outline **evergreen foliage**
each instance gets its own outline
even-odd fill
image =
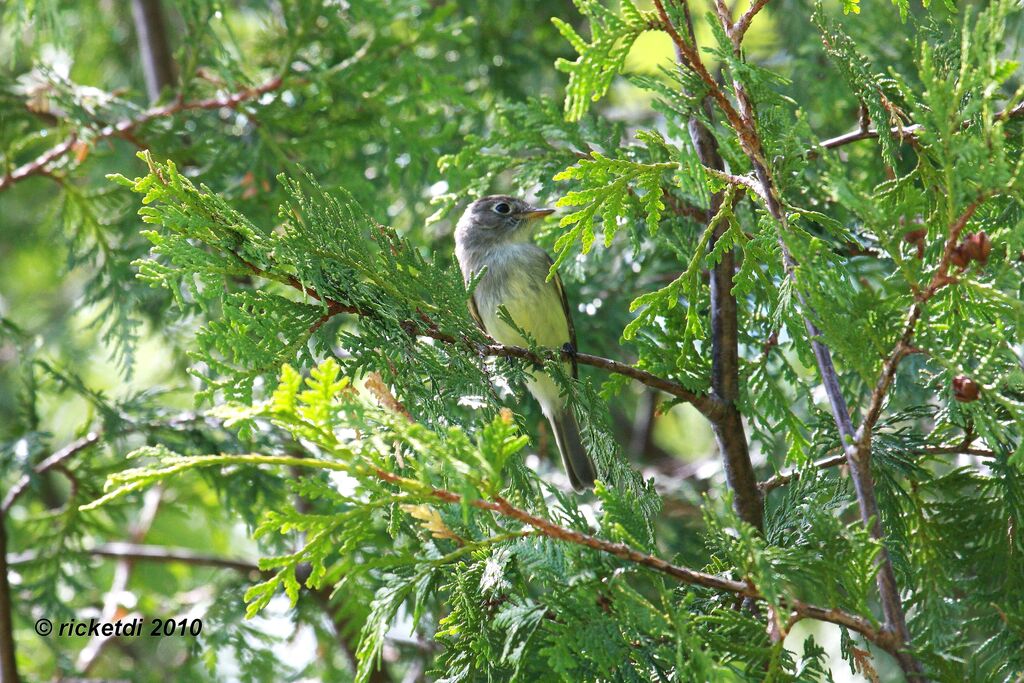
[[[130,17],[110,17],[106,3],[90,0],[69,8],[49,0],[0,8],[0,43],[12,54],[0,77],[0,482],[0,576],[0,671],[32,681],[66,676],[174,680],[707,681],[930,680],[1015,681],[1024,675],[1024,159],[1023,10],[1008,0],[959,6],[775,0],[736,7],[675,1],[427,2],[156,3],[166,16],[175,78],[148,104]],[[569,350],[500,346],[473,324],[449,232],[468,199],[501,190],[565,209],[536,234],[566,283],[578,330],[580,379],[562,370]],[[593,493],[574,495],[550,458],[552,439],[522,384],[541,366],[562,385],[601,476]],[[93,616],[202,617],[202,635],[111,647],[104,641],[37,637],[33,624]],[[98,15],[114,22],[111,34],[96,32]]]

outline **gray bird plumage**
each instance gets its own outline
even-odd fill
[[[467,209],[457,224],[455,236],[457,260],[467,281],[486,267],[486,272],[478,284],[470,304],[473,315],[484,330],[501,344],[524,345],[525,341],[517,331],[498,317],[498,306],[505,306],[517,326],[530,333],[540,346],[561,348],[567,343],[576,348],[575,333],[563,286],[557,275],[549,282],[546,277],[553,262],[546,253],[530,241],[530,222],[553,211],[548,209],[538,209],[517,198],[495,195],[476,200]],[[546,374],[535,370],[527,385],[549,422],[571,484],[576,491],[592,487],[596,476],[592,460],[582,445],[575,417],[560,394],[559,386]],[[577,369],[574,360],[565,366],[575,378]]]

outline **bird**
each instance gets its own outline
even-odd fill
[[[553,261],[547,253],[531,241],[532,227],[537,220],[553,213],[554,209],[535,207],[523,200],[505,195],[492,195],[477,199],[470,204],[458,221],[455,232],[455,254],[466,283],[484,271],[469,301],[470,312],[479,326],[497,342],[508,345],[524,346],[528,343],[519,332],[499,317],[499,307],[504,306],[515,324],[534,339],[539,346],[569,350],[565,368],[573,378],[577,378],[576,337],[565,289],[557,272],[548,280]],[[536,369],[526,384],[550,424],[565,469],[572,487],[579,492],[593,487],[596,476],[594,463],[581,441],[578,424],[557,383],[546,373]]]

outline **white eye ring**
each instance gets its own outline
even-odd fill
[[[507,215],[511,213],[511,208],[509,204],[505,202],[501,202],[493,206],[493,210],[498,214]]]

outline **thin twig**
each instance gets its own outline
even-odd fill
[[[152,120],[170,116],[187,110],[207,110],[225,108],[235,108],[243,102],[258,98],[264,94],[278,89],[282,84],[283,80],[281,76],[276,76],[258,86],[245,88],[230,94],[200,100],[188,101],[177,100],[169,104],[148,109],[135,116],[101,128],[89,137],[91,143],[108,138],[125,136]],[[0,177],[0,192],[17,182],[34,175],[45,175],[50,173],[50,165],[68,154],[81,139],[78,132],[70,134],[67,139],[44,152],[34,159]]]
[[[96,545],[82,552],[97,557],[134,562],[173,562],[187,565],[229,569],[244,573],[252,573],[261,571],[255,562],[241,559],[236,559],[198,552],[187,548],[177,548],[134,542],[109,542]],[[37,560],[39,554],[34,551],[27,551],[10,556],[10,565],[28,564]]]
[[[711,396],[693,393],[679,384],[635,367],[615,360],[589,354],[568,352],[564,350],[557,350],[558,357],[570,361],[574,356],[578,363],[629,377],[647,386],[663,391],[692,405],[712,422],[720,421],[723,409],[721,402]],[[480,346],[481,355],[497,357],[515,357],[540,365],[544,361],[541,357],[522,347],[504,345],[496,343]]]
[[[798,468],[792,468],[780,472],[759,484],[759,488],[765,494],[794,480],[798,479],[801,475],[802,470]],[[823,458],[816,461],[812,466],[816,469],[827,469],[845,464],[846,460],[845,452],[836,455]]]
[[[979,457],[995,457],[996,453],[990,449],[978,448],[973,448],[968,445],[960,444],[961,445],[926,447],[913,451],[918,454],[928,455],[961,454]],[[777,473],[768,479],[757,484],[764,494],[800,478],[803,468],[790,468]],[[825,457],[815,461],[812,467],[819,470],[827,469],[846,464],[846,456],[844,452],[834,455]]]
[[[913,352],[912,341],[913,335],[926,303],[943,287],[955,281],[949,274],[951,260],[962,233],[966,225],[988,194],[984,192],[972,202],[949,227],[942,256],[930,283],[924,290],[919,292],[907,315],[907,319],[900,337],[885,362],[871,395],[868,408],[856,436],[858,450],[866,451],[870,449],[872,431],[881,414],[882,406],[902,360]]]
[[[685,216],[699,222],[705,222],[709,219],[708,211],[700,207],[680,199],[674,195],[667,189],[664,189],[662,195],[662,199],[666,206],[675,214]],[[629,192],[634,193],[631,187]]]
[[[93,431],[62,448],[34,466],[33,470],[36,475],[40,475],[63,464],[67,460],[99,442],[101,435],[100,431]],[[8,512],[15,502],[24,492],[31,482],[31,477],[25,474],[10,490],[0,506],[0,512],[4,513]]]
[[[53,470],[60,469],[70,459],[99,442],[103,438],[102,430],[93,430],[82,437],[66,445],[35,465],[32,472],[37,476]],[[128,425],[130,431],[154,430],[164,428],[177,429],[200,418],[194,412],[185,412],[174,417],[163,421],[137,423]],[[12,487],[0,506],[0,513],[7,513],[18,498],[24,493],[31,482],[32,477],[26,474]]]
[[[875,139],[879,137],[879,132],[877,128],[868,128],[861,126],[856,130],[831,138],[821,141],[804,152],[804,158],[813,159],[818,157],[823,149],[834,149],[866,139]],[[889,133],[898,139],[916,140],[924,129],[921,124],[912,124],[904,126],[895,126],[890,128]],[[1009,109],[1003,109],[995,114],[994,119],[1000,121],[1016,118],[1024,115],[1024,102]],[[961,127],[965,128],[970,125],[971,121],[964,121]]]
[[[662,0],[653,0],[660,20],[653,28],[664,30],[670,37],[675,45],[678,55],[683,63],[689,68],[694,71],[709,89],[709,94],[734,128],[738,131],[745,129],[740,115],[718,85],[716,80],[703,64],[695,45],[688,44],[679,33],[666,11]],[[742,138],[741,143],[746,141]]]

